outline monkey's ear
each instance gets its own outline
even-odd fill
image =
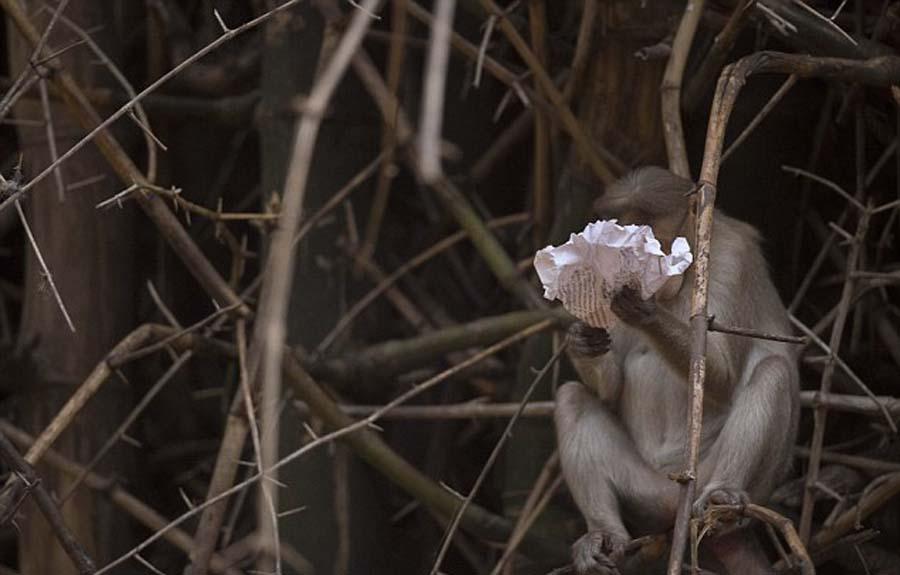
[[[593,207],[594,213],[604,219],[611,219],[621,216],[622,208],[622,202],[613,197],[608,191],[593,201]]]

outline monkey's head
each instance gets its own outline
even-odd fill
[[[601,218],[608,219],[615,218],[622,224],[651,225],[655,235],[667,248],[676,236],[680,235],[686,222],[689,208],[689,194],[694,186],[692,181],[677,176],[664,168],[649,166],[634,170],[612,184],[606,190],[594,203],[594,209]]]

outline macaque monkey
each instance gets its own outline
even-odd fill
[[[667,531],[674,525],[680,487],[667,476],[685,469],[684,449],[687,439],[690,304],[694,267],[682,277],[673,278],[652,298],[644,302],[637,291],[625,288],[613,297],[612,308],[620,321],[607,331],[576,322],[570,329],[569,355],[582,381],[565,383],[557,392],[555,418],[562,469],[573,497],[587,521],[588,532],[573,545],[573,564],[578,575],[618,573],[615,566],[631,537]],[[700,515],[707,505],[765,501],[789,468],[799,415],[798,378],[795,356],[788,344],[712,332],[708,334],[703,423],[694,515]],[[718,212],[714,218],[709,273],[708,314],[724,324],[773,333],[790,333],[788,317],[770,278],[755,228]],[[666,251],[680,234],[693,243],[688,202],[693,183],[660,168],[646,167],[632,172],[608,188],[594,206],[603,218],[618,218],[620,223],[649,224]],[[713,538],[708,548],[729,574],[769,572],[763,554],[739,531]]]

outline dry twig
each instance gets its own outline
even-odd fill
[[[62,547],[69,556],[81,575],[94,574],[96,570],[94,563],[65,524],[59,509],[30,464],[25,460],[4,434],[0,432],[0,457],[4,462],[21,480],[25,485],[25,489],[31,492],[37,505],[49,523],[54,534]]]
[[[744,58],[724,70],[718,84],[709,122],[699,191],[695,275],[691,312],[691,359],[689,396],[691,405],[688,424],[690,442],[686,449],[686,463],[668,570],[669,575],[678,575],[687,538],[689,518],[694,495],[702,414],[706,345],[708,322],[706,315],[709,249],[717,180],[720,165],[725,129],[739,92],[749,76],[758,73],[795,73],[801,77],[818,77],[835,78],[867,84],[893,84],[900,81],[900,58],[884,57],[861,61],[793,55],[770,52],[760,52]]]

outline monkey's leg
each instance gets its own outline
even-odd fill
[[[791,378],[789,366],[783,358],[772,357],[762,361],[754,370],[750,380],[735,399],[724,426],[709,455],[700,467],[701,481],[708,478],[695,505],[695,514],[699,515],[711,503],[738,504],[749,499],[762,502],[768,497],[790,460],[790,433],[785,432],[794,420],[794,403],[788,395],[790,388],[784,384]],[[730,574],[744,573],[753,575],[774,573],[752,530],[738,529],[725,532],[709,539],[707,546]],[[711,469],[708,475],[704,469]]]
[[[771,566],[753,530],[748,528],[742,528],[708,538],[704,543],[707,549],[718,561],[723,569],[719,572],[729,575],[772,575],[776,572]]]
[[[795,404],[792,400],[790,388],[786,383],[791,380],[790,366],[784,358],[772,356],[761,361],[755,368],[748,382],[743,386],[733,401],[724,426],[700,469],[701,491],[696,503],[695,513],[701,513],[707,503],[739,504],[744,500],[763,501],[768,497],[790,461],[791,453],[790,436],[787,431],[796,419]]]
[[[558,389],[555,416],[562,470],[572,494],[588,525],[588,533],[573,546],[573,559],[577,573],[616,573],[615,565],[631,537],[622,520],[621,507],[628,513],[629,519],[643,531],[660,532],[668,528],[674,519],[677,500],[677,486],[649,465],[639,454],[630,438],[614,415],[580,383],[567,383]]]

